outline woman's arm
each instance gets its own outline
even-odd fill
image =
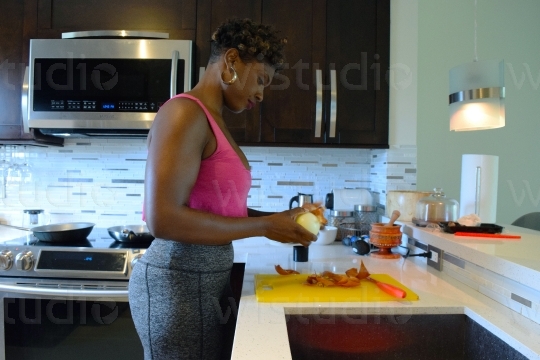
[[[299,208],[262,217],[231,218],[192,209],[187,206],[191,190],[197,178],[202,158],[211,154],[215,149],[214,138],[205,115],[198,105],[191,100],[178,98],[167,102],[157,114],[151,130],[145,177],[145,208],[147,225],[155,237],[190,243],[209,244],[226,244],[233,240],[256,236],[264,236],[280,242],[302,243],[307,246],[315,237],[295,222],[294,218],[305,210]]]

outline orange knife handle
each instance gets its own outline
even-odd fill
[[[376,281],[376,285],[383,291],[395,297],[400,298],[405,298],[407,293],[403,290],[399,288],[392,285],[386,283],[382,283],[378,281]]]

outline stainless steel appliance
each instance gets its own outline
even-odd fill
[[[145,39],[126,38],[86,38],[82,39],[32,39],[30,43],[29,64],[23,85],[22,108],[24,131],[29,133],[31,129],[36,129],[44,134],[64,137],[69,136],[87,137],[91,136],[142,137],[146,136],[156,113],[162,104],[174,95],[190,90],[192,86],[192,40]]]
[[[3,310],[0,315],[0,359],[94,359],[98,351],[100,359],[143,359],[143,350],[133,324],[128,301],[128,282],[133,268],[151,242],[121,243],[111,238],[106,229],[94,228],[86,240],[61,243],[45,243],[30,235],[5,242],[0,244],[0,300]]]
[[[289,205],[289,209],[292,209],[293,203],[296,202],[298,203],[298,207],[302,207],[304,204],[313,203],[313,196],[312,194],[308,194],[298,193],[298,195],[294,196],[290,199]]]

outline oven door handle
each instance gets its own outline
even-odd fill
[[[45,296],[64,296],[75,297],[79,296],[88,297],[128,297],[128,290],[114,290],[84,289],[62,288],[53,288],[34,286],[13,285],[7,284],[0,284],[0,291],[22,294]]]

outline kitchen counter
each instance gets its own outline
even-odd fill
[[[383,260],[354,254],[351,248],[343,246],[340,242],[325,246],[311,245],[309,249],[309,257],[314,269],[320,268],[321,264],[332,262],[343,269],[356,266],[363,260],[368,270],[373,274],[382,273],[388,274],[419,295],[419,301],[304,303],[258,303],[254,293],[254,275],[258,273],[275,274],[274,265],[290,266],[292,246],[278,243],[261,237],[233,241],[235,252],[234,261],[246,263],[244,280],[233,349],[233,359],[291,359],[286,323],[286,314],[319,314],[323,316],[334,315],[400,315],[429,314],[465,314],[530,359],[540,359],[540,325],[444,273],[427,266],[425,258],[413,258],[393,260]],[[402,230],[410,237],[425,244],[431,244],[460,257],[498,273],[511,276],[536,289],[540,286],[538,264],[532,260],[540,258],[536,244],[540,243],[540,233],[505,225],[505,232],[518,233],[523,236],[518,246],[509,242],[478,240],[455,238],[452,234],[437,233],[405,223]],[[0,241],[11,239],[27,233],[5,228],[0,230]]]
[[[393,260],[384,260],[354,254],[351,249],[338,243],[326,246],[310,245],[309,256],[314,268],[323,263],[333,262],[342,266],[357,266],[362,259],[370,273],[383,273],[388,274],[419,295],[419,301],[303,303],[258,303],[254,293],[254,275],[258,273],[275,274],[274,265],[289,266],[292,247],[276,243],[264,238],[250,238],[234,242],[236,261],[246,260],[246,266],[233,350],[233,359],[291,359],[286,324],[286,314],[364,315],[465,314],[530,359],[540,359],[540,325],[512,310],[500,304],[445,274],[427,266],[425,258],[413,258]]]
[[[522,239],[505,239],[466,237],[459,237],[449,233],[434,231],[408,223],[403,223],[402,229],[403,233],[423,243],[432,245],[493,272],[511,279],[540,292],[540,232],[520,227],[503,224],[503,233],[520,235]]]

